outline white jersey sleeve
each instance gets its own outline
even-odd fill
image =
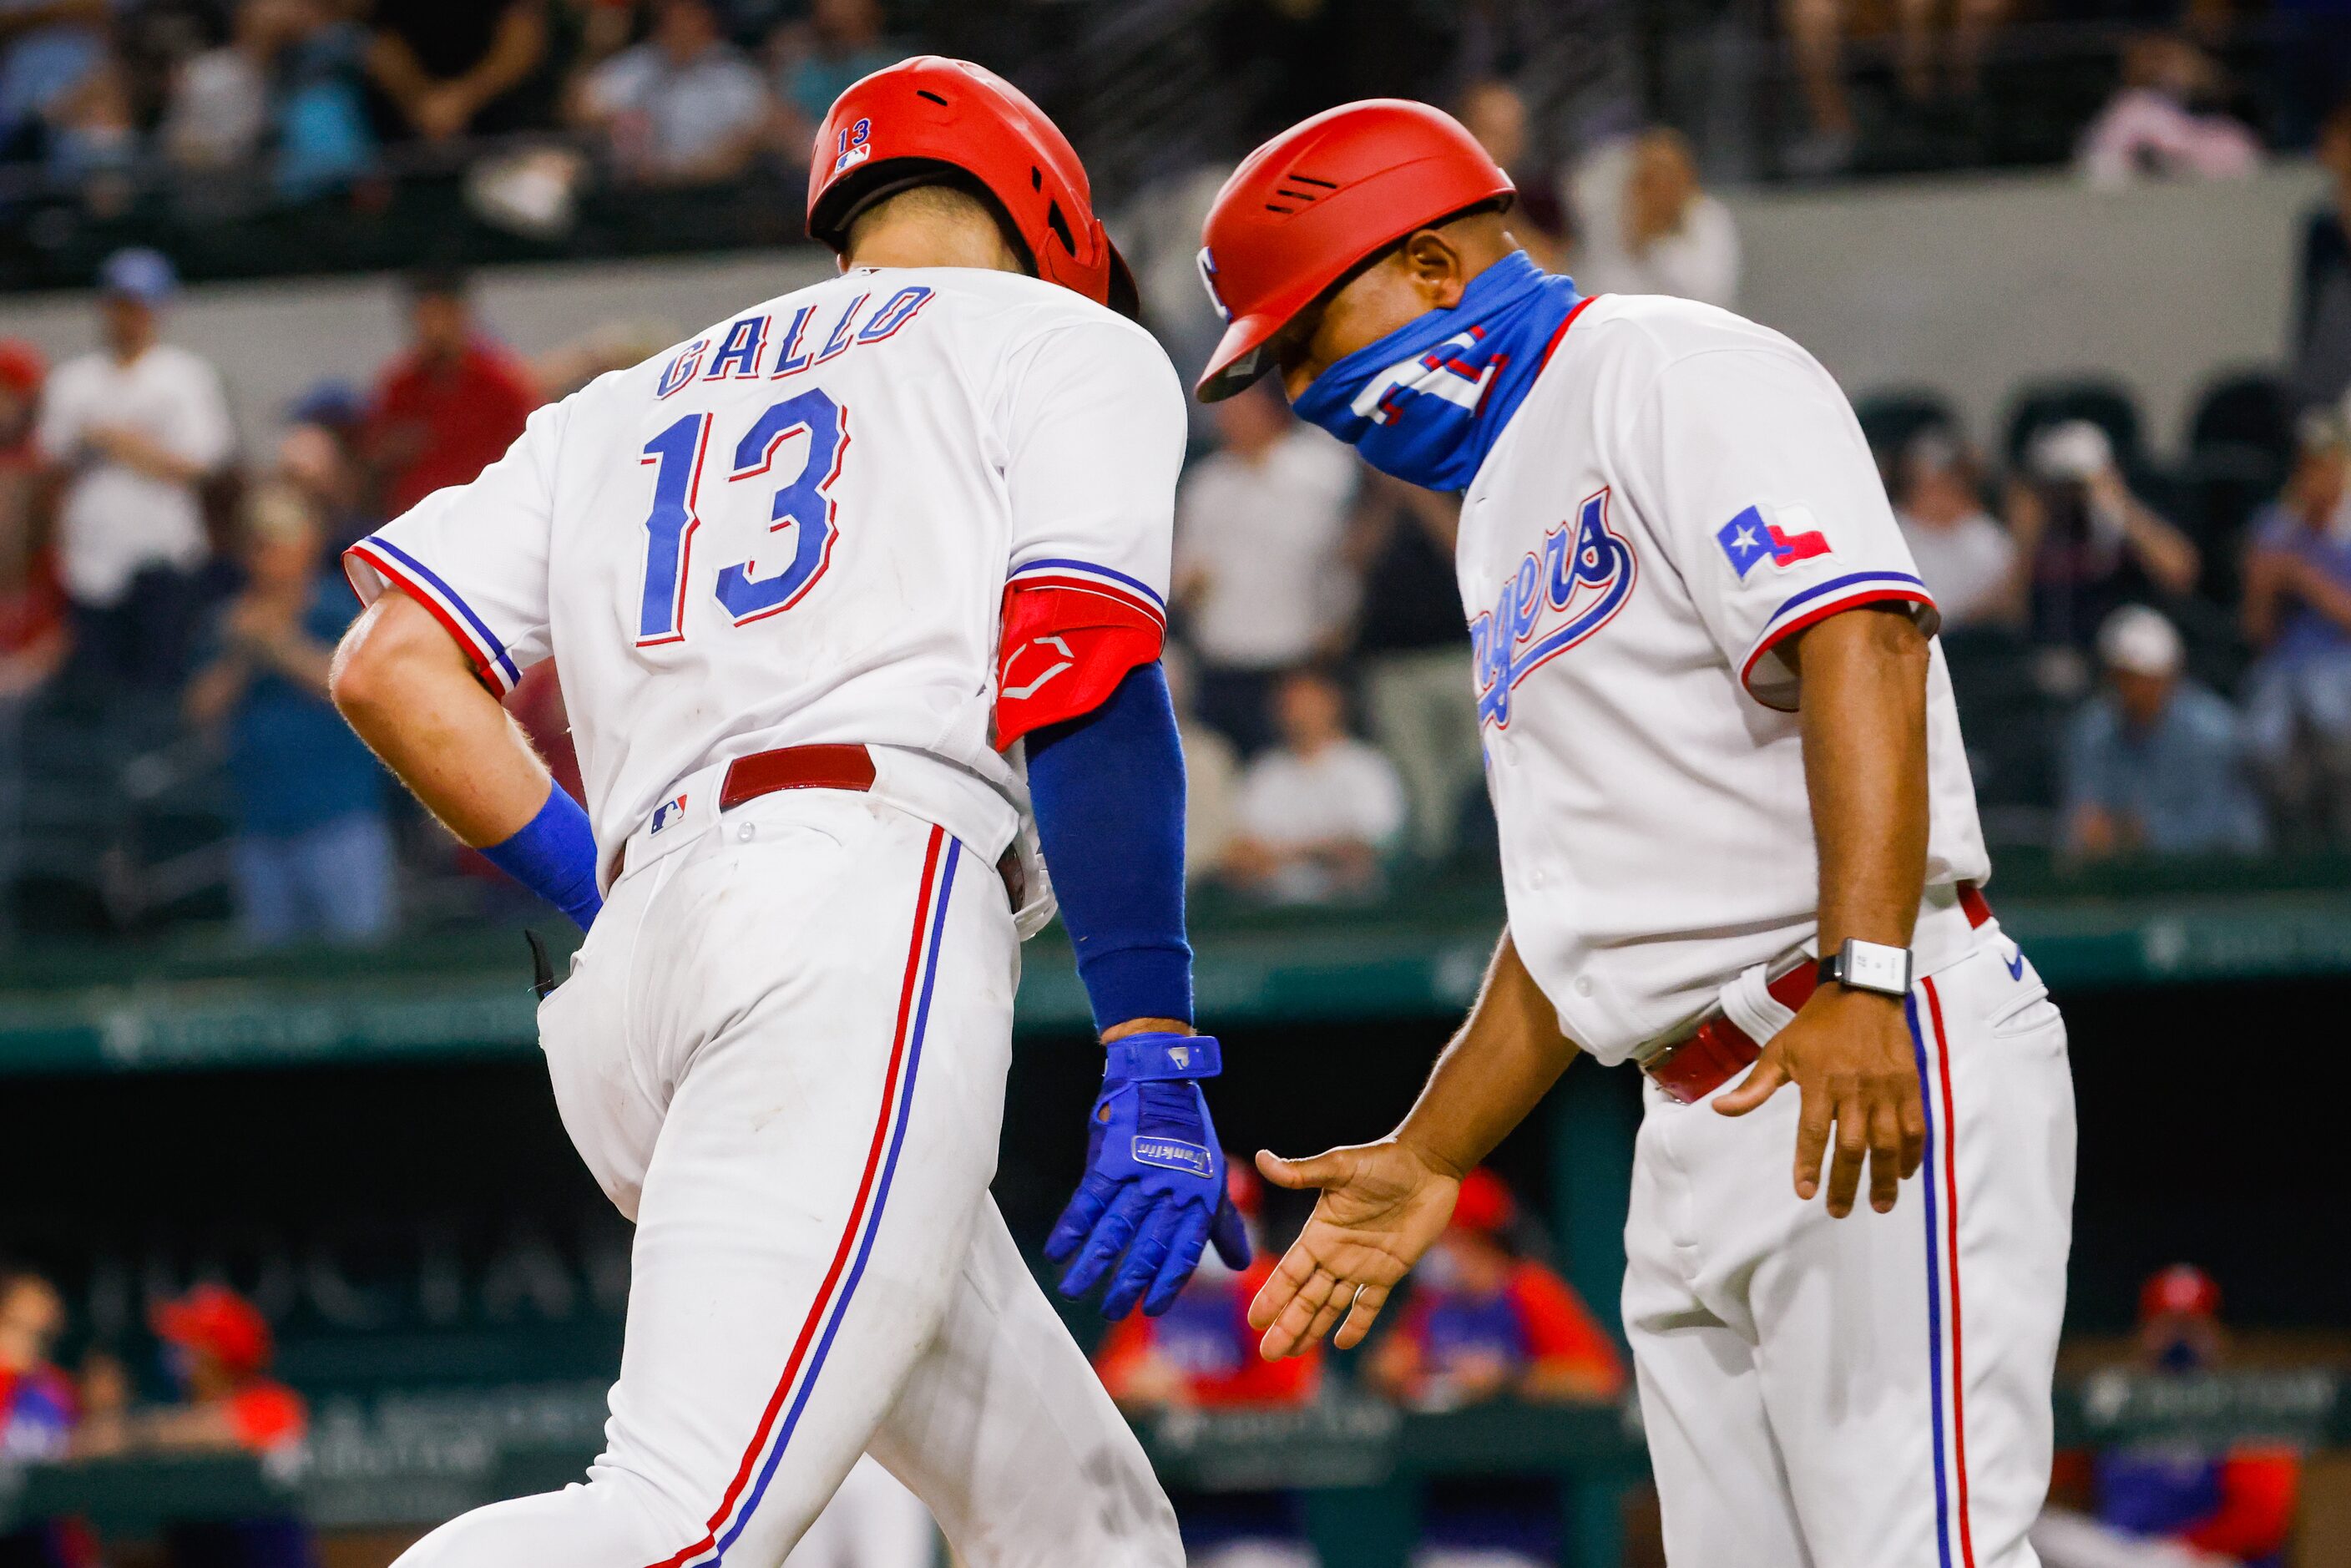
[[[388,586],[398,585],[432,612],[470,654],[486,685],[503,696],[527,669],[549,654],[549,564],[558,446],[569,402],[539,408],[507,453],[469,484],[440,489],[345,552],[345,570],[362,603],[371,603]]]
[[[1786,638],[1834,613],[1869,602],[1905,603],[1929,635],[1937,629],[1937,614],[1892,512],[1866,443],[1844,395],[1823,368],[1796,346],[1782,342],[1700,350],[1673,359],[1657,374],[1631,423],[1625,468],[1711,637],[1755,699],[1782,712],[1797,707],[1798,679],[1776,652]]]
[[[1163,625],[1171,570],[1173,499],[1186,433],[1183,391],[1165,352],[1139,328],[1105,318],[1058,326],[1041,334],[1010,362],[1002,434],[1013,535],[1009,580],[1015,586],[1075,588],[1121,600]]]

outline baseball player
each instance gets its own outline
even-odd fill
[[[822,126],[810,180],[809,230],[841,252],[841,277],[761,304],[533,415],[524,436],[473,484],[438,492],[348,553],[365,611],[341,648],[332,688],[349,719],[448,827],[590,927],[569,977],[543,1002],[540,1026],[559,1108],[581,1157],[636,1228],[626,1340],[603,1452],[583,1485],[476,1511],[437,1530],[402,1561],[429,1568],[774,1568],[867,1449],[921,1496],[971,1568],[1178,1564],[1176,1521],[1138,1447],[1029,1275],[990,1199],[1021,936],[1049,916],[1048,855],[1109,1058],[1083,1183],[1052,1244],[1113,1316],[1172,1301],[1209,1238],[1244,1262],[1199,1082],[1218,1070],[1217,1042],[1194,1036],[1181,897],[1182,759],[1159,659],[1183,399],[1163,351],[1129,319],[1133,285],[1091,209],[1084,171],[1055,127],[1009,84],[967,63],[924,57],[853,84]],[[586,809],[553,785],[496,702],[527,665],[556,656],[585,781]]]
[[[1207,222],[1202,269],[1230,324],[1199,388],[1211,400],[1277,370],[1297,410],[1396,477],[1465,495],[1457,554],[1489,780],[1499,823],[1510,923],[1479,998],[1406,1119],[1384,1140],[1296,1162],[1259,1156],[1271,1180],[1322,1189],[1313,1218],[1252,1308],[1267,1354],[1289,1354],[1333,1329],[1350,1345],[1443,1226],[1462,1175],[1532,1108],[1578,1051],[1648,1075],[1632,1193],[1624,1304],[1671,1561],[1693,1568],[2014,1568],[2034,1561],[2023,1536],[2045,1491],[2075,1147],[2063,1020],[1980,891],[1989,870],[1931,603],[1899,536],[1861,433],[1835,382],[1794,343],[1719,308],[1661,297],[1583,297],[1527,259],[1505,227],[1512,184],[1458,124],[1426,106],[1383,99],[1320,114],[1258,149],[1222,190]]]

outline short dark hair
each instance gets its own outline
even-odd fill
[[[453,264],[426,264],[411,268],[405,275],[405,289],[412,302],[430,298],[444,298],[464,301],[470,294],[470,276],[463,267]]]

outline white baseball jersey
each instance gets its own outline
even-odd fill
[[[1141,328],[1071,291],[1022,276],[966,268],[860,269],[755,307],[534,414],[512,449],[471,484],[442,490],[350,550],[346,567],[365,601],[396,581],[434,612],[501,694],[535,661],[557,656],[604,868],[631,833],[709,810],[673,788],[695,770],[769,747],[860,742],[876,748],[876,795],[938,824],[991,860],[1011,841],[1027,800],[1017,768],[994,747],[999,617],[1008,584],[1076,590],[1159,627],[1170,567],[1173,489],[1186,432],[1181,390],[1166,356]],[[1005,675],[1026,692],[1063,676],[1046,650]]]
[[[1792,674],[1776,653],[1783,639],[1829,615],[1870,601],[1907,602],[1931,632],[1935,612],[1893,517],[1864,438],[1840,390],[1816,361],[1783,336],[1713,308],[1667,298],[1600,296],[1585,301],[1466,494],[1458,548],[1458,580],[1472,632],[1479,708],[1515,946],[1574,1041],[1609,1063],[1699,1013],[1741,971],[1785,954],[1815,933],[1817,866]],[[1938,647],[1928,684],[1929,887],[1989,873],[1948,676]]]

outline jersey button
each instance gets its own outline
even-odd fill
[[[1588,998],[1593,994],[1593,987],[1589,977],[1580,977],[1573,982],[1573,989],[1579,997]]]

